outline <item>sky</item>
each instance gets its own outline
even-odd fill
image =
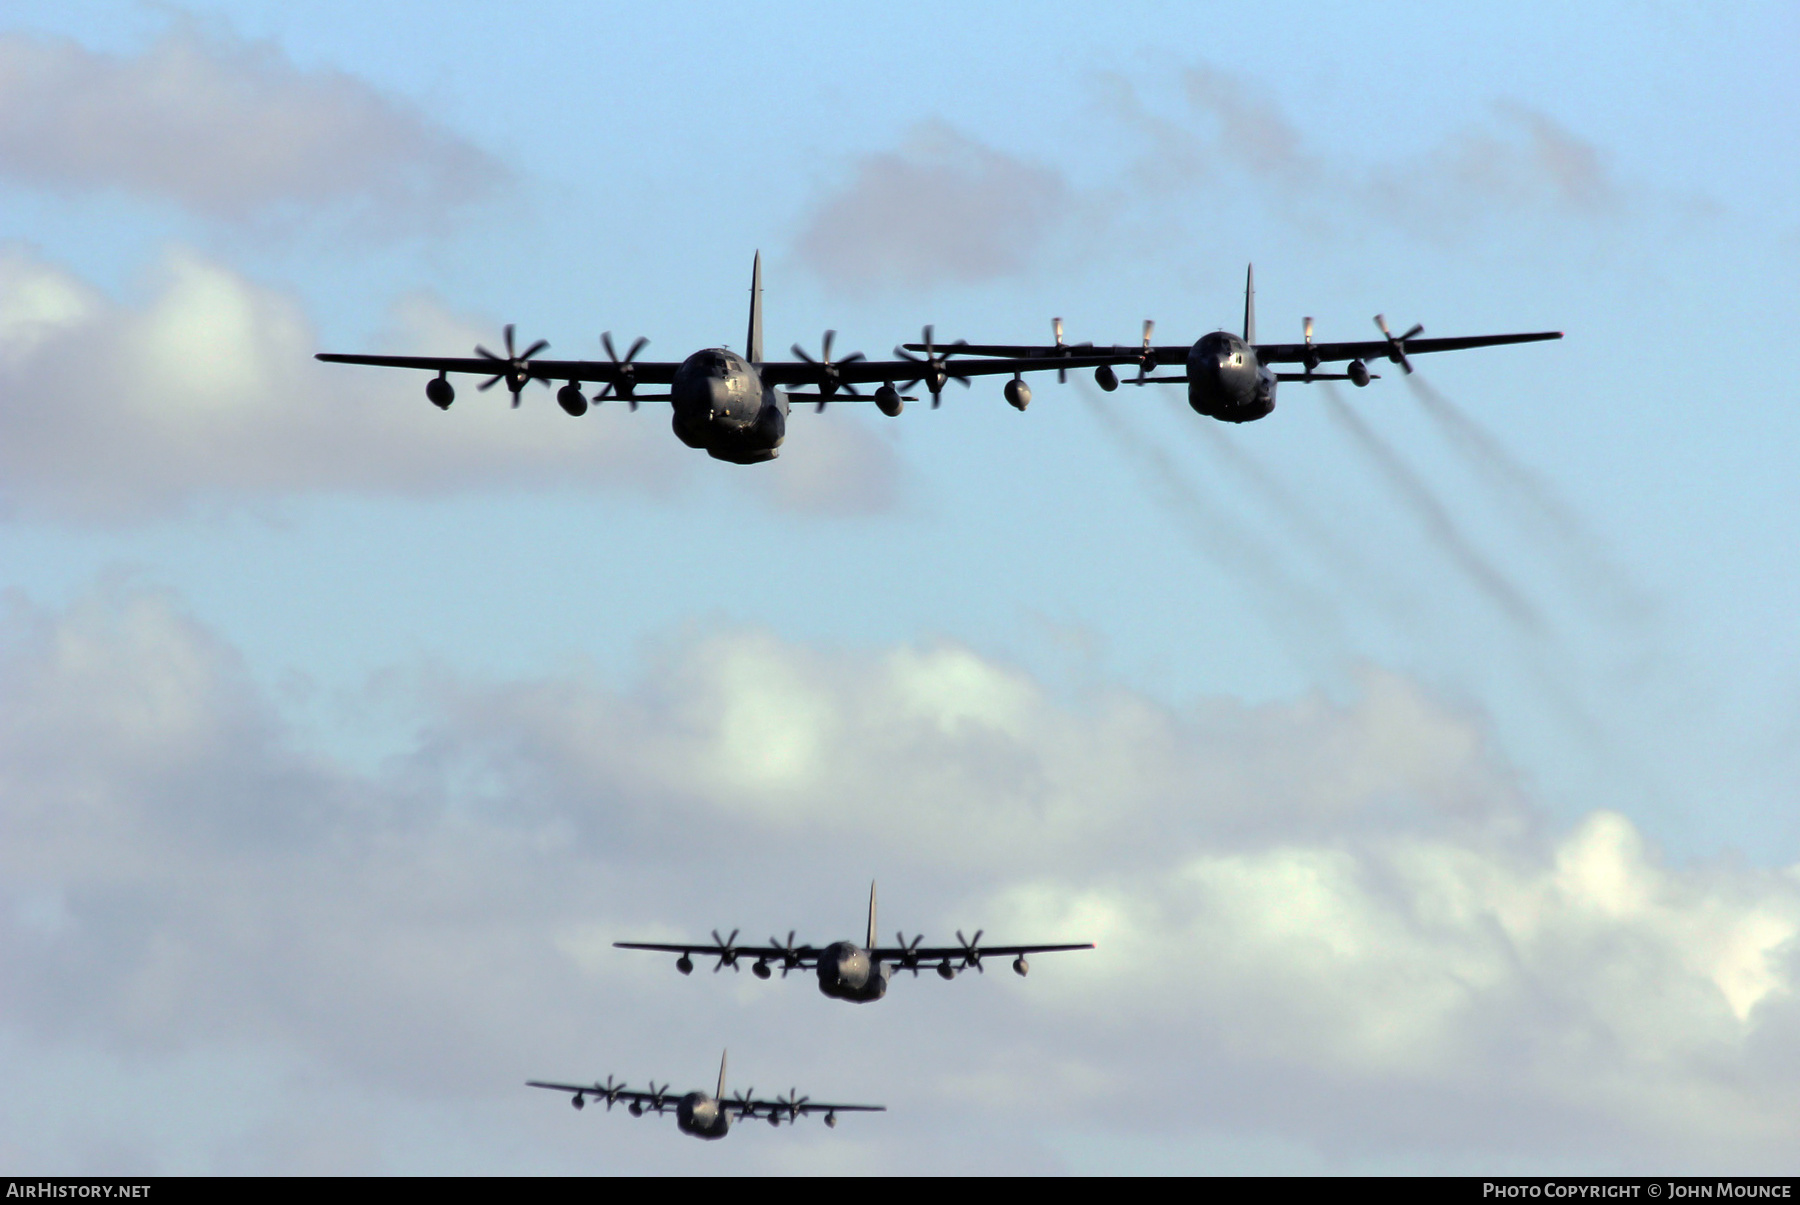
[[[0,1166],[13,1173],[1792,1173],[1800,1051],[1800,561],[1800,397],[1786,372],[1800,259],[1800,20],[1792,6],[1320,5],[883,6],[13,3],[0,17]],[[1285,385],[1269,419],[1234,427],[1199,417],[1176,394],[1038,377],[1023,415],[987,379],[889,419],[868,406],[797,407],[778,461],[729,466],[680,445],[655,406],[568,417],[538,388],[517,409],[468,387],[441,413],[412,374],[316,363],[315,351],[464,355],[511,323],[565,357],[598,357],[602,330],[664,359],[743,340],[751,260],[763,254],[767,347],[885,354],[932,323],[940,339],[1136,341],[1147,318],[1164,344],[1239,325],[1252,262],[1261,339],[1367,339],[1373,314],[1438,335],[1557,329],[1565,340],[1428,357],[1365,388]],[[721,932],[859,938],[875,880],[884,932],[1099,945],[951,981],[905,975],[873,1006],[610,947]],[[728,1047],[734,1087],[887,1104],[888,1113],[694,1143],[668,1122],[569,1108],[527,1078],[709,1086]]]

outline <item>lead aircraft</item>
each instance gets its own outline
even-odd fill
[[[1421,339],[1423,325],[1416,325],[1401,335],[1392,334],[1383,314],[1373,318],[1382,339],[1315,344],[1312,317],[1304,318],[1302,343],[1257,343],[1256,333],[1253,264],[1247,273],[1243,336],[1220,330],[1202,336],[1191,345],[1152,345],[1154,322],[1146,319],[1139,348],[1098,348],[1091,344],[1065,344],[1061,318],[1053,319],[1054,345],[982,345],[959,341],[946,350],[949,355],[1001,356],[1040,363],[1050,359],[1064,381],[1067,370],[1102,355],[1109,358],[1095,369],[1096,382],[1109,393],[1121,384],[1111,364],[1136,362],[1138,369],[1135,385],[1185,384],[1190,407],[1200,414],[1223,421],[1240,423],[1262,419],[1274,410],[1278,383],[1346,380],[1361,388],[1377,378],[1366,362],[1384,357],[1410,375],[1412,355],[1563,338],[1559,331]],[[1006,400],[1022,411],[1031,395],[1021,380],[1007,386]],[[1147,375],[1161,365],[1182,365],[1186,370],[1178,375]],[[1318,373],[1321,364],[1349,361],[1343,373]],[[1268,366],[1283,363],[1303,365],[1303,372],[1276,372]],[[907,349],[918,350],[925,345],[907,344]]]
[[[838,1112],[885,1112],[885,1106],[814,1102],[791,1088],[787,1097],[765,1100],[754,1098],[754,1087],[726,1098],[727,1051],[722,1056],[716,1093],[710,1095],[698,1089],[676,1098],[669,1098],[667,1083],[659,1089],[652,1080],[648,1091],[630,1090],[623,1082],[615,1084],[610,1074],[605,1082],[588,1085],[527,1081],[528,1086],[572,1093],[570,1104],[579,1111],[588,1097],[605,1102],[608,1111],[620,1100],[626,1101],[633,1117],[652,1111],[660,1116],[667,1108],[674,1108],[680,1131],[708,1141],[726,1137],[734,1114],[740,1119],[764,1118],[773,1126],[779,1126],[784,1119],[794,1125],[801,1116],[824,1112],[826,1126],[836,1128]]]
[[[951,349],[935,347],[930,326],[923,329],[922,358],[896,347],[894,361],[874,361],[857,352],[836,361],[831,358],[835,331],[824,332],[821,357],[816,360],[795,344],[793,362],[763,360],[762,290],[759,252],[754,260],[749,323],[744,354],[722,346],[701,350],[676,363],[636,359],[649,340],[640,337],[619,357],[609,331],[600,336],[608,360],[543,360],[536,357],[550,345],[542,339],[520,352],[514,349],[514,326],[504,327],[505,356],[477,345],[474,358],[458,358],[320,353],[315,358],[326,362],[414,369],[438,373],[426,386],[427,399],[446,411],[457,396],[448,374],[487,375],[481,391],[504,381],[517,409],[527,383],[564,381],[555,398],[568,415],[580,417],[591,407],[583,383],[602,383],[593,405],[615,396],[635,411],[641,402],[671,402],[673,431],[683,443],[727,462],[749,464],[775,459],[784,439],[790,400],[811,400],[821,412],[832,401],[873,402],[888,417],[898,416],[909,399],[900,390],[924,382],[937,408],[945,385],[954,378],[966,386],[973,375],[1013,374],[1007,396],[1025,385],[1019,373],[1120,362],[1116,350],[1075,356],[1065,364],[1047,365],[1032,357],[950,361]],[[667,385],[667,393],[638,393],[639,385]],[[860,394],[856,385],[879,383],[871,398]]]
[[[948,981],[961,970],[974,969],[984,974],[983,957],[1013,957],[1012,969],[1020,976],[1028,974],[1027,954],[1093,949],[1093,943],[1042,945],[982,946],[982,929],[966,940],[958,929],[958,946],[923,947],[921,934],[908,943],[904,933],[897,933],[897,947],[880,947],[877,940],[876,889],[871,885],[866,944],[859,946],[849,941],[839,941],[820,948],[794,944],[795,933],[790,931],[785,945],[771,937],[769,946],[737,946],[738,929],[723,939],[714,929],[711,942],[676,944],[614,942],[616,948],[678,953],[677,969],[686,976],[694,970],[693,956],[716,957],[715,973],[728,966],[737,972],[740,958],[753,957],[752,972],[760,979],[769,979],[774,965],[779,965],[784,979],[791,970],[815,970],[821,993],[829,997],[860,1003],[883,999],[896,968],[910,970],[916,979],[921,967],[935,963],[936,974]]]

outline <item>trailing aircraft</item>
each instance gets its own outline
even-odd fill
[[[659,1088],[652,1079],[648,1090],[631,1090],[622,1082],[616,1084],[610,1074],[604,1084],[597,1081],[590,1085],[527,1081],[527,1086],[571,1093],[570,1104],[578,1110],[584,1108],[588,1097],[604,1102],[608,1111],[622,1099],[633,1117],[652,1111],[659,1116],[668,1108],[674,1109],[679,1130],[706,1141],[725,1138],[735,1115],[741,1121],[761,1117],[777,1128],[784,1120],[793,1125],[803,1116],[823,1112],[826,1126],[836,1128],[838,1113],[886,1111],[885,1106],[815,1102],[791,1088],[788,1096],[767,1100],[755,1098],[753,1087],[728,1098],[726,1092],[727,1051],[722,1057],[716,1091],[710,1095],[699,1089],[671,1098],[666,1084]]]
[[[514,349],[514,326],[504,327],[505,356],[477,345],[474,358],[458,358],[320,353],[315,358],[326,362],[414,369],[438,373],[425,387],[428,400],[447,411],[457,396],[448,374],[487,375],[479,390],[504,382],[517,409],[527,383],[564,381],[555,398],[568,414],[578,417],[609,398],[623,399],[634,412],[642,402],[671,402],[673,431],[683,443],[724,461],[747,464],[775,459],[785,436],[790,400],[811,400],[821,412],[830,402],[873,402],[886,416],[899,416],[908,397],[901,390],[923,382],[936,409],[947,382],[980,375],[1013,374],[1007,396],[1025,385],[1019,374],[1056,367],[1031,358],[949,359],[954,349],[935,346],[930,325],[923,329],[922,357],[896,347],[894,361],[874,361],[859,352],[833,360],[834,331],[825,331],[817,360],[795,344],[793,361],[766,361],[764,357],[760,252],[754,260],[748,333],[743,354],[724,347],[701,349],[680,362],[637,360],[649,340],[639,337],[621,358],[609,330],[600,336],[608,360],[538,360],[549,343],[540,339],[521,351]],[[1075,358],[1063,368],[1113,363],[1119,356],[1111,352]],[[581,387],[585,382],[604,385],[591,401]],[[639,393],[639,385],[667,385],[667,393]],[[877,384],[871,398],[858,391],[857,385]]]
[[[1304,318],[1302,343],[1257,343],[1253,265],[1247,274],[1243,336],[1222,330],[1206,334],[1191,345],[1152,345],[1154,321],[1145,320],[1141,346],[1126,348],[1064,343],[1061,318],[1053,318],[1053,345],[985,345],[959,341],[947,350],[950,355],[1001,356],[1016,361],[1053,361],[1064,381],[1068,370],[1112,352],[1108,361],[1095,366],[1095,379],[1109,393],[1121,384],[1112,364],[1137,363],[1136,385],[1186,384],[1189,404],[1197,413],[1223,421],[1242,423],[1264,418],[1274,410],[1278,383],[1346,380],[1361,388],[1379,377],[1370,371],[1367,363],[1384,357],[1410,375],[1412,355],[1563,338],[1559,331],[1422,339],[1423,325],[1415,325],[1403,334],[1393,335],[1383,314],[1373,319],[1382,336],[1379,340],[1314,343],[1312,317]],[[1005,398],[1021,411],[1030,402],[1029,388],[1017,389],[1009,382]],[[1161,365],[1182,365],[1186,370],[1178,375],[1148,375]],[[1321,364],[1348,361],[1343,373],[1318,373]],[[1269,364],[1302,364],[1302,372],[1277,372]],[[918,351],[923,345],[908,344],[905,348]]]
[[[860,1003],[883,999],[896,969],[910,970],[916,979],[921,968],[931,966],[942,979],[951,980],[962,970],[973,969],[984,974],[983,957],[1013,957],[1012,967],[1019,976],[1028,974],[1027,954],[1093,949],[1093,943],[1042,945],[983,946],[981,929],[967,939],[957,930],[958,946],[924,947],[922,934],[908,942],[903,932],[896,934],[897,946],[883,947],[877,941],[876,888],[871,885],[866,942],[860,946],[846,939],[821,947],[794,944],[795,933],[790,931],[785,945],[771,936],[768,946],[737,946],[738,929],[724,939],[713,929],[711,942],[673,944],[614,942],[616,948],[679,954],[675,967],[684,975],[692,974],[695,955],[716,958],[714,973],[728,966],[737,972],[741,958],[753,958],[752,973],[766,981],[778,965],[783,978],[792,970],[814,970],[821,992],[828,997]]]

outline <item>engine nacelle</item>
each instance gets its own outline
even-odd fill
[[[1019,976],[1023,977],[1027,975],[1029,970],[1029,966],[1025,958],[1021,955],[1014,960],[1012,964],[1012,968]]]
[[[1367,386],[1372,378],[1367,366],[1359,359],[1350,361],[1346,368],[1346,374],[1354,385],[1360,388]]]
[[[455,392],[453,387],[443,375],[428,381],[426,388],[426,395],[429,401],[441,409],[448,409],[455,397]]]
[[[1031,402],[1032,394],[1029,385],[1020,378],[1016,377],[1005,384],[1004,391],[1005,400],[1016,409],[1023,412]]]
[[[589,407],[588,400],[577,385],[572,382],[560,388],[556,396],[558,403],[570,416],[577,417],[584,415]]]
[[[1095,369],[1095,381],[1103,391],[1111,392],[1117,389],[1119,384],[1117,376],[1112,367],[1108,365],[1101,365]]]
[[[885,384],[876,390],[874,397],[875,402],[879,410],[888,417],[896,417],[900,415],[903,409],[904,403],[897,390],[893,385]]]

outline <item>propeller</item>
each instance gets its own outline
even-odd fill
[[[897,932],[896,936],[901,950],[900,965],[905,968],[910,970],[916,979],[919,972],[919,957],[917,950],[923,940],[923,934],[917,935],[909,945],[903,932]]]
[[[652,1079],[649,1084],[648,1092],[650,1096],[649,1107],[660,1115],[665,1107],[665,1095],[671,1085],[667,1082],[659,1088]]]
[[[506,355],[502,357],[479,345],[474,349],[477,354],[501,366],[495,375],[480,385],[477,389],[485,391],[504,379],[512,396],[512,407],[517,408],[520,403],[520,395],[526,382],[532,378],[530,359],[539,352],[549,347],[548,341],[541,339],[521,353],[514,351],[515,325],[507,324],[504,328]],[[547,379],[537,378],[546,387],[550,386]]]
[[[647,338],[641,336],[636,339],[622,359],[618,355],[613,343],[610,331],[605,331],[600,337],[604,348],[619,374],[617,382],[609,382],[596,398],[596,404],[616,392],[618,397],[625,399],[634,413],[639,406],[634,396],[635,384],[635,369],[632,362],[638,354],[649,342]]]
[[[956,934],[959,943],[963,949],[963,964],[964,968],[972,967],[981,973],[985,973],[981,961],[981,954],[979,948],[979,943],[984,931],[979,929],[972,939],[965,939],[959,929]]]
[[[939,355],[933,345],[934,326],[928,324],[923,327],[922,333],[926,356],[922,359],[899,347],[894,348],[896,356],[912,363],[926,365],[925,373],[908,381],[903,387],[910,387],[921,382],[925,382],[932,396],[932,408],[938,408],[941,403],[941,392],[950,379],[958,380],[964,387],[970,387],[970,378],[952,371],[947,357]],[[951,348],[966,345],[966,340],[958,340]]]
[[[1052,321],[1055,346],[1059,354],[1064,355],[1071,354],[1077,348],[1092,348],[1091,342],[1074,345],[1065,344],[1064,337],[1063,321],[1061,317],[1054,317]],[[1058,368],[1058,384],[1067,384],[1067,368]]]
[[[786,1098],[777,1097],[777,1103],[787,1112],[790,1123],[796,1122],[801,1115],[802,1106],[808,1103],[811,1097],[798,1096],[796,1088],[790,1088],[790,1092]],[[771,1111],[771,1121],[777,1117],[778,1113]]]
[[[754,1088],[752,1087],[734,1094],[733,1099],[742,1118],[754,1118],[756,1114],[753,1100]]]
[[[786,977],[789,971],[800,968],[803,951],[810,951],[810,947],[797,948],[794,944],[795,931],[790,930],[785,945],[771,937],[769,945],[781,951],[782,967],[782,977]]]
[[[822,412],[830,398],[841,388],[852,397],[861,397],[853,384],[841,382],[839,370],[842,366],[868,359],[862,352],[855,352],[836,363],[832,362],[831,351],[836,332],[829,329],[823,333],[821,359],[815,360],[796,344],[790,349],[797,358],[820,369],[819,398],[816,407],[817,412]]]
[[[1146,319],[1143,325],[1142,347],[1139,359],[1139,371],[1136,383],[1141,385],[1145,378],[1146,371],[1151,365],[1153,358],[1151,346],[1151,340],[1154,327],[1154,320]]]
[[[609,1111],[627,1085],[623,1082],[615,1083],[610,1073],[604,1085],[596,1082],[593,1092],[596,1099],[604,1099]]]
[[[1391,333],[1383,315],[1377,314],[1374,320],[1390,347],[1389,357],[1391,361],[1400,365],[1406,374],[1411,374],[1414,370],[1405,354],[1404,343],[1422,333],[1424,329],[1422,325],[1416,324],[1404,334],[1397,337]]]
[[[738,953],[734,944],[740,930],[734,929],[729,938],[721,939],[715,928],[711,934],[714,940],[718,959],[713,971],[716,973],[728,965],[736,972]]]

